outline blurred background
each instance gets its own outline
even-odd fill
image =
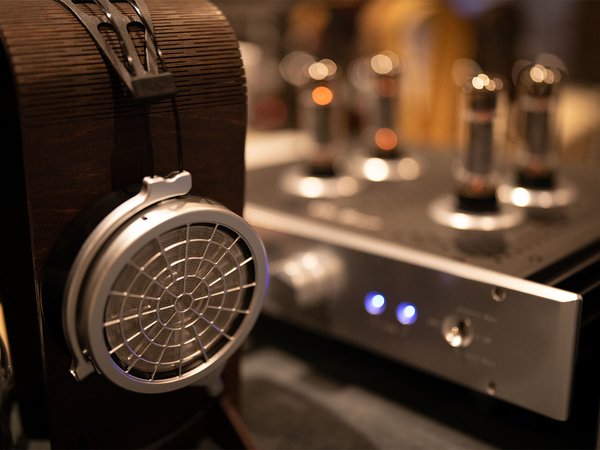
[[[523,61],[541,61],[560,67],[564,74],[557,116],[562,151],[565,157],[597,163],[600,159],[600,94],[597,86],[600,82],[600,34],[596,31],[600,16],[600,1],[529,0],[525,1],[493,0],[215,0],[227,16],[241,41],[249,91],[249,123],[251,133],[303,128],[298,97],[303,84],[302,65],[307,59],[320,60],[324,58],[334,61],[338,70],[336,77],[341,86],[344,129],[349,137],[359,132],[366,119],[361,94],[359,60],[382,51],[392,51],[400,58],[402,66],[397,122],[404,145],[442,150],[452,147],[456,139],[457,79],[477,66],[484,71],[500,75],[507,80],[506,89],[510,98],[514,97],[514,72]]]
[[[336,151],[341,160],[353,153],[371,156],[363,166],[359,157],[346,165],[372,181],[389,181],[386,162],[411,154],[461,151],[464,124],[470,121],[473,153],[485,154],[488,129],[498,130],[490,116],[505,115],[498,145],[491,146],[506,166],[519,159],[519,152],[530,154],[529,167],[544,175],[546,156],[553,171],[557,164],[596,166],[600,165],[600,1],[564,0],[214,0],[226,15],[240,39],[248,86],[248,129],[246,155],[249,170],[261,164],[271,165],[320,153],[324,160]],[[556,436],[568,437],[568,448],[576,448],[566,429],[574,425],[576,437],[589,434],[578,425],[592,422],[597,439],[597,389],[578,388],[594,405],[590,412],[580,407],[564,429],[558,422],[522,415],[516,410],[499,411],[484,398],[458,394],[454,400],[438,400],[448,394],[448,386],[419,388],[433,394],[424,399],[402,387],[418,385],[422,375],[411,377],[370,361],[360,366],[347,348],[323,351],[323,342],[306,345],[306,337],[288,336],[281,329],[261,329],[253,335],[261,336],[268,353],[255,352],[244,359],[245,388],[250,400],[245,413],[264,448],[291,448],[283,430],[293,429],[298,448],[371,448],[346,427],[336,427],[314,412],[316,405],[343,418],[343,422],[360,431],[375,448],[426,448],[488,448],[489,443],[505,448],[563,448]],[[400,180],[418,180],[395,191],[380,184],[377,198],[336,192],[328,202],[325,188],[293,193],[288,182],[280,184],[287,193],[269,195],[277,190],[276,171],[248,171],[248,202],[276,211],[343,229],[345,225],[357,234],[387,239],[389,229],[423,237],[408,244],[424,251],[426,243],[447,242],[447,249],[459,249],[452,257],[462,261],[483,255],[476,264],[501,261],[511,247],[526,266],[544,258],[525,256],[521,249],[546,226],[556,226],[548,236],[570,235],[569,225],[591,221],[588,213],[600,204],[594,195],[583,209],[586,220],[561,223],[560,214],[545,222],[537,218],[518,230],[532,230],[523,240],[510,240],[522,231],[453,233],[430,229],[425,213],[411,216],[407,205],[418,204],[424,210],[428,203],[419,195],[441,189],[442,176],[420,178],[419,168],[436,159],[442,164],[451,159],[437,154],[413,172],[402,173]],[[279,316],[327,335],[335,336],[338,323],[328,315],[337,301],[350,306],[363,278],[376,285],[395,277],[394,269],[364,276],[360,255],[332,273],[316,264],[312,248],[321,249],[320,237],[310,236],[310,250],[302,249],[296,235],[263,225],[265,240],[271,260],[272,280],[267,304],[279,307]],[[466,81],[486,83],[482,71],[501,82],[502,100],[492,106],[475,95],[467,108],[463,93]],[[325,289],[345,270],[360,279],[339,297],[313,302],[298,286]],[[468,180],[473,193],[480,183],[485,201],[491,156],[485,155],[483,178]],[[295,257],[305,254],[323,283],[315,283]],[[305,174],[328,180],[321,161],[309,161]],[[374,336],[381,331],[365,316],[356,320],[357,329],[364,327]],[[513,380],[531,380],[529,370],[515,369]],[[452,424],[449,429],[420,433],[433,423]],[[275,345],[293,343],[284,353],[269,353]],[[260,411],[286,410],[263,421]],[[531,68],[529,89],[523,86],[525,68]],[[379,157],[383,162],[371,171],[367,163]],[[315,404],[301,406],[299,391]],[[406,295],[405,286],[394,286],[390,292]],[[376,341],[366,333],[360,345]],[[385,338],[368,348],[381,350]],[[267,371],[277,366],[277,377],[275,381]],[[548,241],[540,240],[539,249],[548,248]],[[458,429],[468,429],[465,435],[452,434]],[[355,222],[342,223],[342,213]],[[274,214],[267,219],[274,223],[281,217]],[[297,428],[300,422],[315,431]],[[269,384],[254,383],[267,377]],[[285,172],[284,182],[295,173]],[[539,67],[552,67],[552,74]]]

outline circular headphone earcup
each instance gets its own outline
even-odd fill
[[[90,257],[90,264],[84,267],[74,266],[70,278],[81,279],[74,324],[65,323],[76,330],[78,343],[83,355],[101,373],[117,385],[133,391],[152,393],[171,391],[193,383],[213,385],[224,364],[239,347],[253,326],[261,309],[267,282],[267,263],[265,250],[257,234],[242,218],[220,205],[198,197],[178,196],[152,204],[134,214],[97,244],[97,253]]]

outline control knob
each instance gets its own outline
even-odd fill
[[[303,309],[314,308],[326,301],[337,297],[344,283],[344,264],[339,256],[329,249],[321,248],[296,253],[281,260],[272,263],[270,269],[271,276],[270,297],[282,302],[293,302],[294,306]]]

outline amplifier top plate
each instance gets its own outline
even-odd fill
[[[591,168],[577,167],[564,167],[565,178],[576,185],[578,196],[574,203],[559,211],[549,211],[545,214],[531,213],[522,224],[506,230],[489,232],[455,230],[435,223],[427,213],[430,206],[440,195],[453,192],[455,184],[450,171],[453,156],[451,152],[423,151],[416,155],[421,163],[421,175],[416,180],[397,182],[365,182],[354,196],[331,199],[311,199],[287,194],[281,186],[284,180],[299,164],[294,162],[250,170],[247,177],[247,198],[253,204],[320,223],[338,227],[382,240],[521,278],[530,278],[547,267],[598,241],[600,237],[600,202],[597,197],[600,187],[600,180]]]

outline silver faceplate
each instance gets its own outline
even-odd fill
[[[441,257],[279,212],[250,204],[246,210],[246,217],[259,231],[266,243],[272,265],[284,266],[290,255],[318,254],[325,249],[336,254],[343,265],[344,283],[330,298],[308,308],[289,299],[299,294],[291,290],[275,289],[282,274],[272,271],[273,289],[265,305],[265,313],[338,338],[476,390],[559,420],[564,420],[568,417],[581,302],[579,295],[490,270]],[[472,323],[473,340],[467,347],[452,348],[443,336],[444,321],[454,319]],[[381,315],[370,315],[365,310],[363,302],[366,295],[375,290],[386,297],[387,306]],[[394,312],[401,302],[409,302],[416,307],[418,318],[413,325],[401,325]]]

